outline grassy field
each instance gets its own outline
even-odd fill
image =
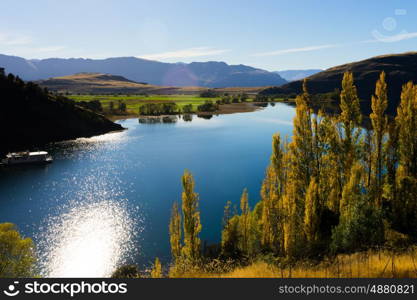
[[[110,105],[110,102],[113,102],[116,107],[119,100],[126,103],[127,108],[127,112],[131,114],[137,114],[138,112],[139,106],[145,103],[160,102],[174,102],[182,108],[184,105],[191,104],[193,105],[193,110],[195,110],[197,106],[203,103],[208,100],[215,101],[221,98],[219,97],[210,98],[200,97],[197,95],[151,95],[147,96],[143,95],[70,95],[67,97],[76,101],[88,101],[99,100],[102,105],[104,110],[108,109]]]
[[[181,274],[173,277],[202,278],[302,278],[403,278],[417,278],[417,248],[411,248],[406,251],[394,253],[390,251],[384,250],[375,251],[371,250],[352,254],[340,254],[331,261],[325,260],[319,263],[310,263],[306,262],[297,264],[291,268],[287,266],[282,268],[276,265],[272,265],[262,261],[255,262],[249,266],[237,268],[224,273],[210,272],[194,270],[185,274]]]

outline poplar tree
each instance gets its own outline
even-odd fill
[[[342,84],[342,90],[340,96],[340,103],[341,113],[339,119],[343,129],[340,135],[342,150],[340,162],[343,169],[344,180],[349,179],[350,170],[352,166],[357,158],[357,150],[356,148],[360,134],[358,127],[360,126],[362,118],[361,119],[360,105],[356,87],[353,81],[353,74],[350,72],[346,72],[343,77]]]
[[[293,120],[294,127],[292,140],[289,145],[290,155],[290,165],[289,167],[293,177],[293,179],[299,182],[298,191],[296,192],[304,194],[309,184],[312,171],[312,165],[314,160],[313,143],[312,121],[311,116],[312,112],[308,106],[309,97],[306,88],[306,80],[303,85],[304,90],[302,95],[296,97],[296,115]]]
[[[373,190],[373,194],[377,206],[381,208],[382,202],[383,174],[384,174],[383,165],[384,160],[383,153],[383,147],[384,137],[386,133],[388,120],[385,114],[388,105],[387,90],[387,85],[385,81],[385,72],[382,72],[376,84],[375,94],[372,98],[371,104],[372,110],[370,117],[372,124],[373,131],[372,140],[375,157],[372,161],[373,178],[372,182]]]
[[[304,220],[305,195],[310,183],[311,178],[314,172],[314,158],[312,121],[311,116],[312,112],[308,106],[310,99],[306,87],[306,81],[304,81],[303,88],[303,94],[296,97],[296,114],[293,120],[294,127],[292,140],[288,147],[288,152],[285,159],[287,162],[288,174],[286,178],[285,190],[283,200],[283,214],[285,218],[283,229],[284,233],[284,249],[287,256],[293,257],[299,254],[302,249],[301,244],[304,240],[303,226]]]
[[[249,253],[249,234],[250,210],[248,200],[248,195],[246,187],[243,191],[240,201],[241,216],[240,217],[240,227],[242,239],[242,244],[241,248],[243,253]]]
[[[284,159],[284,150],[281,144],[280,136],[278,133],[273,135],[272,144],[272,153],[270,159],[270,164],[266,171],[266,175],[261,188],[262,209],[261,226],[262,224],[261,237],[261,244],[264,249],[272,250],[279,253],[282,252],[283,243],[282,238],[282,198],[285,182],[286,173]]]
[[[396,208],[397,222],[400,226],[400,230],[412,233],[413,235],[417,235],[417,216],[417,161],[417,87],[410,82],[403,86],[401,101],[397,110],[396,123],[398,127],[398,166],[396,174],[397,185]]]
[[[162,266],[160,261],[158,257],[157,259],[156,257],[154,265],[151,271],[151,278],[162,278]]]
[[[173,259],[176,260],[181,256],[181,221],[182,223],[181,216],[179,211],[178,204],[174,202],[171,213],[171,217],[169,225],[170,238],[171,252]]]
[[[183,227],[184,235],[184,245],[182,248],[182,254],[187,258],[194,260],[200,258],[200,241],[199,234],[202,227],[200,221],[200,214],[198,205],[199,203],[198,194],[194,192],[194,180],[191,173],[186,170],[182,178],[182,185],[183,189],[182,196]]]
[[[321,213],[320,193],[318,185],[315,178],[313,177],[308,188],[306,195],[305,206],[304,225],[304,229],[306,238],[310,245],[314,244],[318,240],[319,236],[319,232]]]

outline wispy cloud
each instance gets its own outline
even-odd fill
[[[306,46],[307,47],[296,48],[292,48],[279,50],[267,52],[257,53],[250,55],[253,56],[259,57],[264,56],[275,56],[292,53],[302,52],[306,52],[319,50],[323,49],[332,48],[342,46],[338,44],[326,44],[326,45]]]
[[[210,47],[194,47],[196,48],[191,48],[174,51],[160,53],[141,55],[138,57],[151,60],[172,59],[177,59],[197,57],[216,55],[222,54],[231,51],[228,49],[218,49]]]
[[[27,36],[21,35],[17,35],[5,33],[1,33],[0,31],[0,44],[7,46],[17,46],[26,45],[32,43],[32,38]]]
[[[61,46],[49,46],[47,47],[43,47],[32,49],[36,52],[43,52],[41,53],[48,52],[57,52],[65,49],[67,47]]]
[[[364,41],[363,40],[364,43],[381,42],[397,42],[410,39],[415,38],[417,37],[417,32],[408,32],[404,31],[395,35],[385,35],[381,34],[378,30],[375,30],[371,32],[375,39]]]

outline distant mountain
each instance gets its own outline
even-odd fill
[[[402,86],[409,81],[417,82],[417,52],[410,52],[406,53],[379,56],[360,61],[337,66],[308,77],[308,81],[307,85],[310,93],[315,94],[331,92],[341,88],[341,82],[343,77],[343,73],[347,71],[352,71],[354,76],[354,82],[357,88],[358,94],[362,101],[361,104],[362,111],[367,115],[370,111],[370,106],[371,96],[375,90],[375,85],[380,73],[386,71],[386,79],[388,86],[388,92],[389,100],[388,111],[391,115],[395,114],[397,106],[399,102]],[[268,88],[260,93],[268,95],[277,94],[285,94],[300,93],[302,88],[302,81],[298,80],[279,87]]]
[[[305,70],[288,70],[276,71],[275,73],[279,74],[279,75],[287,81],[289,82],[303,79],[310,76],[320,72],[324,70],[320,69],[307,69]]]
[[[103,116],[78,106],[64,97],[48,94],[43,89],[37,85],[32,83],[25,83],[11,75],[5,76],[0,71],[0,96],[2,109],[0,109],[0,155],[10,151],[23,150],[28,149],[33,150],[35,147],[44,145],[45,143],[82,137],[87,137],[105,133],[111,131],[124,129],[119,125],[112,122]]]
[[[168,86],[198,86],[214,88],[231,87],[279,86],[287,82],[278,74],[243,65],[229,65],[223,62],[195,62],[187,64],[181,63],[165,63],[147,60],[134,57],[124,57],[101,59],[90,59],[74,58],[68,59],[54,58],[38,60],[27,60],[20,57],[0,55],[0,67],[4,67],[7,71],[15,74],[26,80],[39,80],[70,75],[77,73],[85,72],[104,73],[118,75],[137,82],[145,82],[153,85]]]

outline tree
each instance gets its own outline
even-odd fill
[[[403,86],[401,101],[397,109],[396,124],[398,128],[398,167],[396,173],[397,189],[396,202],[395,204],[398,230],[410,233],[417,237],[417,196],[417,107],[417,87],[410,82]]]
[[[242,239],[241,245],[242,252],[247,254],[249,251],[249,234],[250,210],[248,202],[248,195],[246,187],[243,191],[240,201],[241,216],[240,217],[240,227]]]
[[[15,225],[11,223],[2,223],[0,226],[0,278],[5,278],[30,277],[34,276],[34,265],[36,260],[33,241],[29,238],[22,238]]]
[[[118,102],[118,108],[119,112],[124,113],[126,112],[126,103],[120,100]]]
[[[365,249],[370,246],[381,244],[384,238],[384,226],[382,220],[382,211],[367,199],[364,178],[365,173],[363,168],[359,163],[355,163],[352,167],[350,176],[343,190],[340,212],[340,219],[339,223],[332,233],[332,239],[331,250],[334,252],[344,251],[349,252],[357,250]]]
[[[173,259],[175,260],[179,258],[181,254],[181,222],[182,222],[180,213],[179,212],[178,203],[174,202],[171,213],[171,217],[169,225],[170,238],[171,252]]]
[[[266,171],[266,175],[261,188],[262,209],[261,226],[261,245],[266,250],[271,250],[277,253],[283,253],[283,247],[282,220],[283,213],[282,210],[282,199],[285,181],[285,164],[284,160],[286,144],[282,147],[280,136],[279,134],[274,134],[272,141],[272,153],[270,159],[270,164]]]
[[[319,192],[319,187],[317,183],[315,178],[313,177],[311,181],[308,189],[306,195],[305,205],[304,224],[304,229],[307,241],[312,245],[317,242],[319,238],[319,234],[321,213],[321,206]]]
[[[222,233],[221,244],[221,255],[226,258],[231,258],[236,259],[240,258],[242,253],[239,247],[239,242],[241,238],[239,227],[239,223],[240,219],[238,215],[234,215],[228,219],[226,224],[223,229]],[[225,206],[225,211],[228,204]]]
[[[158,257],[157,259],[156,257],[154,265],[151,271],[151,278],[161,278],[163,277],[162,272],[162,266],[160,261]]]
[[[288,162],[288,172],[283,200],[283,204],[285,220],[283,228],[284,234],[284,247],[286,255],[292,257],[297,256],[302,250],[301,244],[304,240],[303,227],[304,220],[305,198],[306,192],[310,184],[311,177],[314,173],[314,157],[312,121],[311,116],[312,112],[308,105],[310,101],[310,97],[307,90],[306,81],[304,81],[303,88],[303,94],[296,97],[296,115],[293,120],[294,125],[292,142],[288,145],[289,150],[285,157]]]
[[[198,206],[199,200],[198,194],[194,192],[194,180],[191,174],[186,170],[182,178],[182,185],[183,189],[182,196],[183,227],[184,235],[184,245],[182,249],[182,254],[187,258],[194,260],[200,258],[200,243],[199,234],[202,227],[200,221],[200,214]]]
[[[358,129],[362,120],[361,116],[359,99],[357,95],[356,87],[353,82],[353,74],[350,72],[346,72],[343,77],[342,84],[342,90],[340,96],[340,103],[341,113],[339,119],[341,123],[343,130],[340,134],[341,146],[342,146],[341,161],[343,168],[344,181],[349,178],[350,170],[354,162],[357,158],[357,151],[356,147],[360,136],[360,132]]]
[[[383,145],[384,137],[386,133],[388,120],[385,114],[388,105],[387,90],[387,85],[385,81],[385,72],[382,72],[379,79],[376,84],[375,96],[372,96],[372,112],[370,115],[373,131],[372,139],[373,145],[373,149],[375,152],[375,157],[372,161],[373,178],[372,182],[374,195],[376,204],[380,208],[382,205],[383,177],[383,164],[384,160],[383,153]]]

